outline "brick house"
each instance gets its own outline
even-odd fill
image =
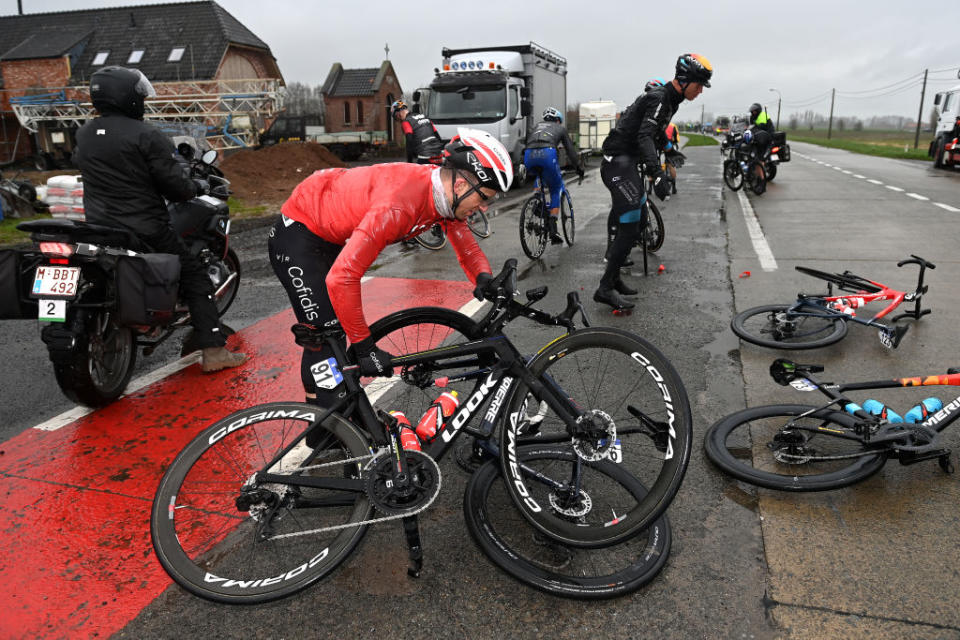
[[[212,112],[230,110],[217,100],[227,82],[254,79],[271,79],[277,87],[284,82],[270,47],[213,0],[6,16],[0,16],[0,164],[55,148],[63,156],[71,152],[73,133],[91,115],[87,88],[91,74],[104,66],[115,65],[139,68],[153,82],[159,97],[191,95],[194,110]],[[22,105],[25,96],[53,115],[32,133],[22,129],[11,104],[11,98]],[[171,112],[169,117],[159,112],[147,117],[174,119],[174,112],[191,110],[187,100],[170,99],[163,108]],[[211,124],[209,117],[201,123]]]
[[[389,142],[396,142],[403,139],[400,125],[389,118],[389,108],[393,101],[402,98],[403,92],[390,61],[386,59],[379,68],[344,69],[340,63],[333,64],[322,88],[325,111],[325,129],[330,133],[356,131],[386,131]]]

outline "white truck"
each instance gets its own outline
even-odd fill
[[[957,137],[960,133],[960,84],[949,90],[936,94],[934,103],[938,116],[934,139],[930,144],[928,153],[933,159],[935,168],[950,168],[960,165],[960,142]]]
[[[615,102],[598,100],[580,103],[579,116],[579,134],[578,145],[582,151],[589,150],[599,152],[605,139],[616,125],[618,108]]]
[[[567,63],[566,59],[532,42],[524,45],[442,50],[442,67],[435,70],[435,76],[428,87],[419,89],[413,94],[414,110],[423,113],[431,120],[445,141],[456,135],[457,127],[470,127],[486,131],[502,142],[512,157],[515,167],[522,166],[522,154],[527,135],[540,120],[541,114],[546,107],[554,107],[565,113]]]

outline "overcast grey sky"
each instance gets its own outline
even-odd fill
[[[334,61],[349,67],[377,67],[384,58],[384,44],[390,44],[389,57],[407,94],[429,82],[440,61],[440,48],[517,44],[535,41],[569,60],[568,103],[611,98],[623,109],[632,102],[651,76],[671,77],[677,55],[689,51],[705,55],[714,65],[713,87],[692,103],[684,103],[676,119],[699,119],[701,106],[710,114],[744,113],[751,102],[760,101],[776,117],[778,89],[783,98],[782,121],[791,113],[810,109],[825,114],[829,112],[831,87],[838,91],[834,115],[864,117],[893,114],[916,118],[923,70],[932,71],[923,110],[926,121],[934,93],[959,84],[960,48],[955,37],[960,27],[960,0],[914,3],[902,0],[782,2],[778,0],[729,3],[706,0],[685,0],[671,3],[646,1],[570,2],[528,2],[492,0],[469,2],[421,0],[219,0],[221,5],[270,45],[287,82],[322,83]],[[153,3],[116,0],[23,0],[25,13]],[[17,0],[0,0],[0,15],[16,14]]]

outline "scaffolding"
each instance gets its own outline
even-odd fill
[[[201,125],[205,128],[207,142],[214,149],[223,150],[257,145],[260,132],[268,119],[275,117],[282,108],[282,94],[278,78],[153,83],[158,96],[146,99],[144,119],[158,123],[179,123]],[[44,126],[60,129],[67,127],[77,128],[97,115],[86,87],[64,87],[42,94],[18,96],[9,98],[10,105],[22,127],[33,133],[40,133]]]

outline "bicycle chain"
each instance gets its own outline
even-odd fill
[[[296,537],[340,530],[354,527],[365,526],[400,519],[417,515],[430,507],[440,492],[439,488],[442,481],[438,474],[438,489],[433,499],[417,509],[409,513],[374,518],[357,522],[318,528],[305,531],[270,536],[267,540],[272,540]],[[354,462],[368,459],[371,461],[363,468],[366,469],[381,455],[390,451],[387,446],[369,455],[300,468],[297,471],[335,466],[340,466]]]

